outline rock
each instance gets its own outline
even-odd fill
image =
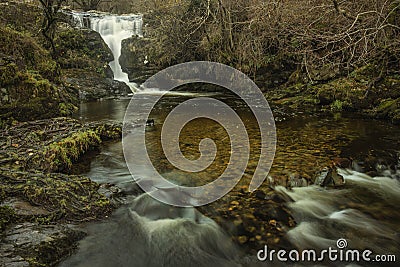
[[[336,168],[328,167],[324,167],[320,173],[317,176],[314,184],[322,187],[331,186],[331,185],[335,186],[339,186],[344,184],[344,178],[340,175],[337,172]]]
[[[38,206],[32,206],[29,202],[16,198],[10,198],[5,201],[0,205],[4,206],[2,205],[8,206],[14,209],[15,215],[24,216],[45,216],[50,214],[50,212]]]
[[[346,158],[334,158],[333,161],[334,166],[341,168],[350,168],[351,166],[352,161],[350,159]]]
[[[248,241],[248,237],[246,236],[239,236],[238,238],[238,242],[241,244],[247,243]]]
[[[257,190],[253,193],[255,193],[256,198],[261,199],[265,199],[266,197],[266,195],[264,191],[260,190]]]
[[[142,83],[163,68],[157,65],[157,51],[155,51],[153,46],[151,46],[152,40],[148,38],[143,38],[134,36],[134,37],[129,38],[122,41],[121,56],[119,60],[123,71],[127,73],[130,80],[138,83]]]
[[[0,246],[0,266],[30,266],[31,264],[37,266],[54,266],[63,257],[68,255],[76,248],[77,242],[85,236],[85,233],[67,225],[40,225],[33,223],[23,223],[14,226],[8,230],[4,232],[4,237]]]
[[[80,92],[80,100],[86,102],[95,101],[100,99],[118,97],[122,96],[126,96],[132,92],[126,84],[122,82],[103,77],[97,73],[89,71],[83,70],[69,70],[65,72],[65,78],[66,86],[72,90]]]
[[[73,29],[67,28],[60,31],[59,36],[56,41],[58,46],[59,56],[58,61],[63,69],[74,69],[85,70],[97,73],[104,78],[113,78],[113,75],[108,64],[114,60],[113,55],[111,51],[102,38],[99,33],[89,29]]]
[[[301,178],[299,174],[297,173],[293,173],[295,174],[291,174],[288,181],[288,186],[289,188],[300,187],[304,187],[308,186],[308,183],[306,179],[305,178]]]

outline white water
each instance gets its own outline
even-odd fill
[[[91,225],[88,230],[91,236],[80,242],[80,248],[77,253],[61,264],[62,267],[78,267],[143,266],[151,267],[162,266],[223,266],[230,267],[241,266],[237,263],[239,251],[230,239],[214,221],[204,216],[193,208],[175,208],[158,202],[147,195],[141,195],[128,205],[121,208],[115,213],[111,219],[103,223]]]
[[[88,13],[78,13],[74,12],[73,15],[79,27],[88,27],[99,33],[112,52],[114,57],[113,61],[109,63],[114,75],[114,79],[126,83],[130,88],[134,92],[138,90],[138,84],[129,81],[128,74],[123,71],[119,61],[121,54],[122,41],[134,35],[142,37],[142,25],[143,23],[141,15],[100,15]]]
[[[400,218],[398,213],[387,214],[397,209],[400,204],[400,182],[396,178],[399,173],[393,174],[388,177],[373,177],[351,170],[343,170],[339,169],[339,173],[343,176],[346,182],[346,189],[327,190],[317,186],[295,188],[291,191],[279,186],[275,189],[290,196],[295,201],[288,205],[294,214],[296,220],[299,224],[287,233],[289,239],[293,244],[301,249],[309,247],[324,249],[330,247],[336,247],[336,241],[341,238],[346,238],[351,248],[370,248],[376,253],[386,254],[395,253],[400,244],[397,222]],[[383,218],[387,216],[393,217],[393,221],[376,219],[372,215]],[[391,251],[386,250],[392,247]]]

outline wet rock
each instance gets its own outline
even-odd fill
[[[264,191],[260,190],[257,190],[253,193],[255,193],[256,198],[261,199],[265,199],[266,197],[266,193]]]
[[[158,58],[157,52],[152,44],[153,40],[148,38],[143,38],[134,36],[134,37],[129,38],[122,41],[121,56],[119,61],[124,72],[128,73],[129,78],[130,80],[138,83],[142,83],[163,68],[157,65]]]
[[[344,184],[344,178],[340,175],[337,173],[337,169],[336,168],[328,167],[324,167],[318,175],[316,176],[314,184],[322,187],[333,186],[339,186]]]
[[[82,70],[69,70],[64,72],[66,76],[65,78],[66,86],[72,90],[79,91],[80,100],[86,102],[94,101],[106,98],[111,98],[115,97],[126,96],[132,92],[128,86],[125,83],[107,78],[102,77],[100,74],[94,72]]]
[[[12,208],[17,216],[45,216],[50,214],[50,212],[39,206],[34,206],[32,205],[28,202],[21,199],[15,198],[10,198],[5,201],[0,205],[4,206],[8,206]]]
[[[299,174],[297,173],[295,173],[290,175],[288,181],[288,185],[286,185],[290,188],[299,187],[304,187],[308,186],[308,182],[305,178],[301,178]]]
[[[271,244],[271,248],[281,248],[289,245],[284,235],[287,229],[293,228],[296,224],[289,211],[286,207],[286,200],[282,197],[272,197],[279,194],[269,189],[265,189],[250,193],[240,186],[231,192],[226,196],[216,202],[212,203],[208,206],[199,208],[203,213],[212,218],[216,218],[216,222],[233,236],[233,239],[245,249],[248,253],[256,253],[260,248],[266,244]],[[277,198],[280,202],[276,202],[271,199]]]
[[[47,266],[53,266],[57,263],[64,257],[70,254],[76,247],[76,242],[84,237],[85,233],[76,229],[71,226],[63,225],[40,225],[33,223],[23,223],[14,226],[3,233],[4,237],[0,246],[0,266]]]
[[[334,166],[341,168],[350,168],[352,163],[352,160],[347,158],[334,158],[333,161]]]

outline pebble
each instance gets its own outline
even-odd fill
[[[239,236],[238,239],[239,243],[242,244],[246,243],[248,241],[248,237],[246,236]]]

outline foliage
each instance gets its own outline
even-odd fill
[[[331,110],[334,112],[341,112],[343,109],[343,102],[340,100],[335,100],[331,105]]]
[[[237,1],[225,0],[183,0],[180,5],[167,8],[161,8],[155,12],[153,24],[156,29],[152,34],[161,43],[157,46],[162,48],[158,58],[161,64],[169,65],[173,63],[194,60],[210,60],[226,63],[250,74],[256,73],[277,63],[284,68],[298,66],[309,80],[313,81],[312,70],[327,66],[338,67],[343,72],[349,72],[353,69],[371,63],[378,64],[375,73],[398,72],[400,57],[400,24],[397,18],[399,13],[399,1],[346,1],[338,3],[334,0],[325,0],[316,4],[311,1],[281,1],[241,0]]]
[[[43,15],[41,31],[44,37],[49,44],[52,50],[54,56],[56,56],[56,50],[54,40],[57,28],[57,24],[60,20],[59,16],[59,12],[63,4],[65,4],[67,0],[39,0],[43,10]]]

